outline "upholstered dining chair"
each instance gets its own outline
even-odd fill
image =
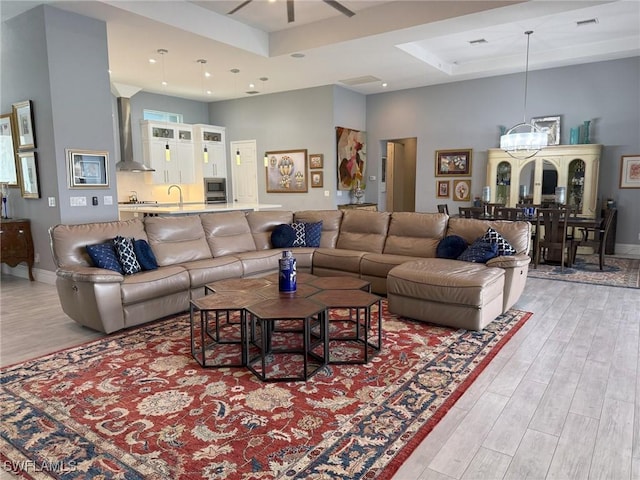
[[[480,217],[484,212],[484,211],[483,207],[459,207],[459,211],[460,217],[469,218],[480,218]]]
[[[599,228],[580,228],[582,239],[573,242],[573,252],[572,254],[574,261],[577,254],[577,247],[582,246],[591,247],[599,256],[599,266],[600,270],[604,270],[605,260],[605,253],[606,243],[617,209],[613,208],[610,208],[606,210],[605,216]]]
[[[565,266],[571,266],[573,262],[573,254],[575,250],[573,245],[574,241],[567,237],[568,221],[570,213],[568,209],[541,208],[537,210],[535,248],[534,269],[538,266],[542,257],[545,262],[558,259],[563,272]]]
[[[448,205],[446,204],[438,204],[437,207],[438,212],[440,213],[444,213],[448,215],[449,215]]]

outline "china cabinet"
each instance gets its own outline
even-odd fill
[[[146,164],[155,170],[152,175],[153,182],[159,184],[181,184],[196,183],[195,173],[193,131],[191,125],[178,124],[148,121],[141,121],[142,135],[143,155]]]
[[[491,203],[503,203],[508,207],[514,207],[520,202],[538,204],[555,201],[556,187],[565,187],[566,204],[577,208],[579,216],[594,218],[598,215],[597,189],[599,173],[599,167],[602,145],[587,144],[585,145],[562,145],[546,147],[533,157],[528,159],[515,159],[501,149],[489,149],[487,167],[487,183],[491,188]]]
[[[227,168],[225,138],[226,127],[197,124],[193,126],[194,138],[195,160],[202,165],[203,177],[223,178],[227,178]]]
[[[12,267],[16,267],[20,262],[26,262],[28,267],[28,275],[30,280],[34,281],[32,270],[34,263],[34,249],[30,226],[30,220],[26,219],[6,219],[2,218],[0,226],[0,261]]]

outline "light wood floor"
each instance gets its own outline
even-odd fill
[[[526,289],[516,307],[535,313],[502,350],[396,474],[394,480],[461,479],[605,479],[609,480],[640,479],[640,306],[640,290],[586,285],[529,278]],[[7,365],[97,338],[101,335],[75,324],[62,313],[54,287],[4,275],[0,291],[1,318],[0,323],[1,346],[0,365]]]

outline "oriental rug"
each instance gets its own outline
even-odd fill
[[[631,259],[606,256],[604,268],[601,272],[599,265],[599,255],[578,255],[574,265],[562,271],[559,265],[548,265],[540,264],[536,270],[530,264],[528,277],[580,283],[631,288],[640,288],[640,259]]]
[[[263,383],[244,368],[203,369],[191,357],[188,314],[174,317],[6,368],[0,372],[0,452],[4,468],[27,478],[98,479],[346,479],[389,479],[531,314],[511,309],[480,332],[457,330],[409,320],[389,314],[383,299],[383,338],[381,351],[365,365],[327,365],[306,382]],[[346,318],[348,311],[337,311]]]

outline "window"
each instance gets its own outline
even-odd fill
[[[143,112],[143,119],[148,120],[164,122],[173,123],[183,123],[183,115],[174,113],[157,111],[144,109]]]

